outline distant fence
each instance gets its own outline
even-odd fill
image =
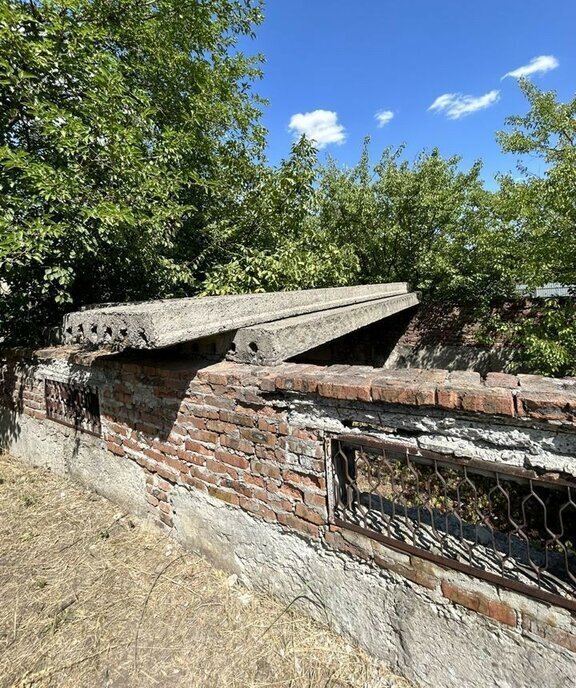
[[[576,285],[566,285],[558,283],[549,283],[540,287],[530,290],[527,285],[517,285],[517,290],[521,293],[526,296],[545,298],[549,297],[560,296],[576,297]]]

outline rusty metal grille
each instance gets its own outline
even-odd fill
[[[497,465],[492,462],[459,459],[383,441],[351,435],[333,440],[334,497],[333,520],[337,525],[363,533],[392,547],[483,578],[495,584],[522,592],[572,610],[576,610],[576,481],[546,478],[528,470]]]
[[[46,414],[48,418],[81,431],[101,436],[101,429],[99,400],[97,391],[87,386],[50,380],[45,380],[45,392]]]

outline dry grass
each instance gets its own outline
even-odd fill
[[[178,545],[121,512],[107,501],[45,471],[27,468],[0,456],[0,686],[16,688],[157,686],[338,688],[409,688],[406,683],[329,631],[271,599],[252,594],[203,560],[180,549]]]

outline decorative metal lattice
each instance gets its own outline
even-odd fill
[[[334,520],[337,525],[360,532],[393,547],[484,578],[496,584],[523,592],[576,611],[576,481],[540,476],[532,471],[504,466],[492,462],[461,459],[378,440],[351,435],[333,440],[334,492]]]
[[[71,383],[67,383],[51,380],[45,380],[45,392],[46,416],[50,419],[84,432],[100,436],[101,432],[99,401],[97,391],[87,386],[83,386]]]

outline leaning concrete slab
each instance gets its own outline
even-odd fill
[[[244,327],[312,312],[360,303],[408,292],[408,283],[390,283],[374,285],[241,295],[177,299],[125,304],[104,305],[69,314],[64,318],[64,339],[66,344],[79,344],[92,347],[105,346],[115,350],[161,348]]]
[[[235,336],[228,356],[230,360],[258,365],[272,365],[280,362],[401,311],[419,304],[419,294],[413,293],[391,296],[373,301],[340,307],[240,329]]]

